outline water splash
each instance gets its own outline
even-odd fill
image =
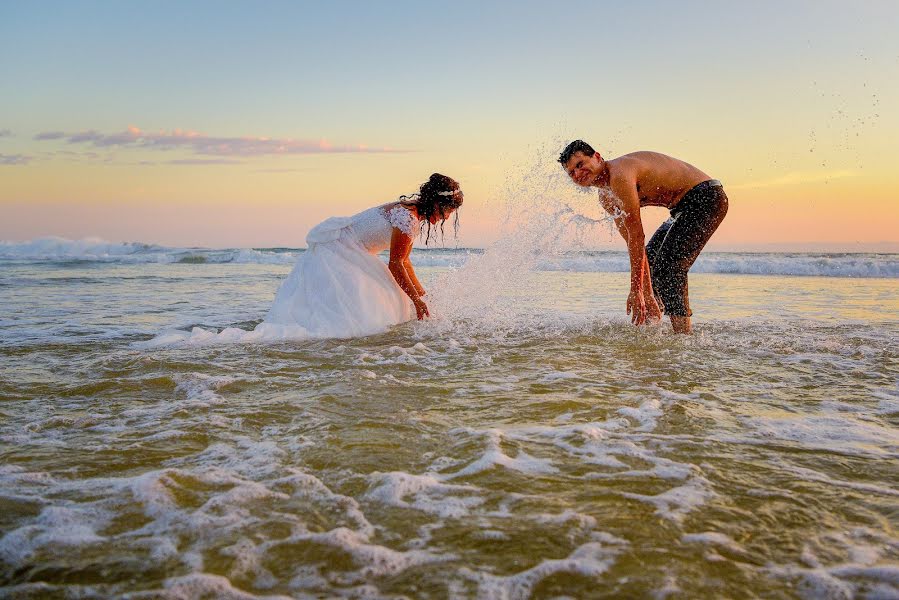
[[[561,260],[566,253],[583,249],[594,234],[612,226],[611,217],[598,215],[599,209],[593,192],[577,193],[580,189],[574,186],[556,160],[559,150],[566,144],[561,139],[552,139],[537,147],[530,161],[513,170],[491,200],[502,216],[501,237],[481,254],[472,256],[460,267],[443,274],[432,284],[428,298],[434,316],[433,327],[450,329],[465,325],[496,331],[519,329],[522,325],[527,326],[534,308],[526,303],[514,302],[516,298],[532,295],[535,284],[534,273],[543,265]]]

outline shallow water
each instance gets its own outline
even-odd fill
[[[350,340],[148,348],[139,345],[169,327],[251,328],[263,317],[287,264],[129,264],[69,261],[0,264],[0,596],[32,598],[331,597],[497,598],[562,597],[890,598],[899,596],[899,304],[896,279],[693,274],[690,283],[697,332],[691,337],[672,336],[667,326],[636,330],[624,316],[627,276],[620,273],[548,271],[513,273],[516,285],[488,286],[484,277],[436,266],[419,270],[434,295],[435,319],[401,325],[382,335]]]

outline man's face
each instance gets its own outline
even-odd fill
[[[575,152],[565,165],[565,169],[573,181],[577,184],[583,187],[589,187],[599,176],[602,171],[602,161],[597,153],[588,156],[581,152]]]

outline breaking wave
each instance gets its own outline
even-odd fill
[[[0,262],[11,263],[60,262],[146,264],[249,264],[292,265],[305,250],[300,248],[237,248],[223,249],[170,247],[134,242],[110,242],[95,237],[76,240],[54,237],[46,237],[24,242],[0,241]],[[865,278],[899,278],[899,254],[883,253],[797,253],[707,252],[700,256],[691,272],[702,273]],[[571,251],[558,256],[538,257],[533,263],[536,270],[579,272],[627,272],[629,267],[626,252],[612,250],[590,251]],[[419,248],[414,251],[414,263],[420,267],[459,268],[472,258],[483,254],[484,250],[471,248]]]

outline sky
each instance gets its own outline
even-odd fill
[[[527,1],[381,2],[24,2],[0,1],[0,240],[21,241],[50,236],[212,247],[303,247],[306,231],[327,216],[348,215],[414,191],[435,170],[460,180],[465,194],[458,245],[486,247],[497,238],[504,203],[525,201],[536,172],[571,139],[584,138],[608,158],[639,150],[654,150],[683,159],[723,182],[731,203],[728,216],[708,246],[715,249],[899,251],[899,14],[895,0],[746,2],[662,1],[552,3]],[[648,235],[666,216],[662,209],[646,209],[643,216]],[[560,204],[584,197],[573,184],[556,187]],[[509,182],[519,182],[519,198],[508,198]],[[623,243],[597,235],[596,247]]]

